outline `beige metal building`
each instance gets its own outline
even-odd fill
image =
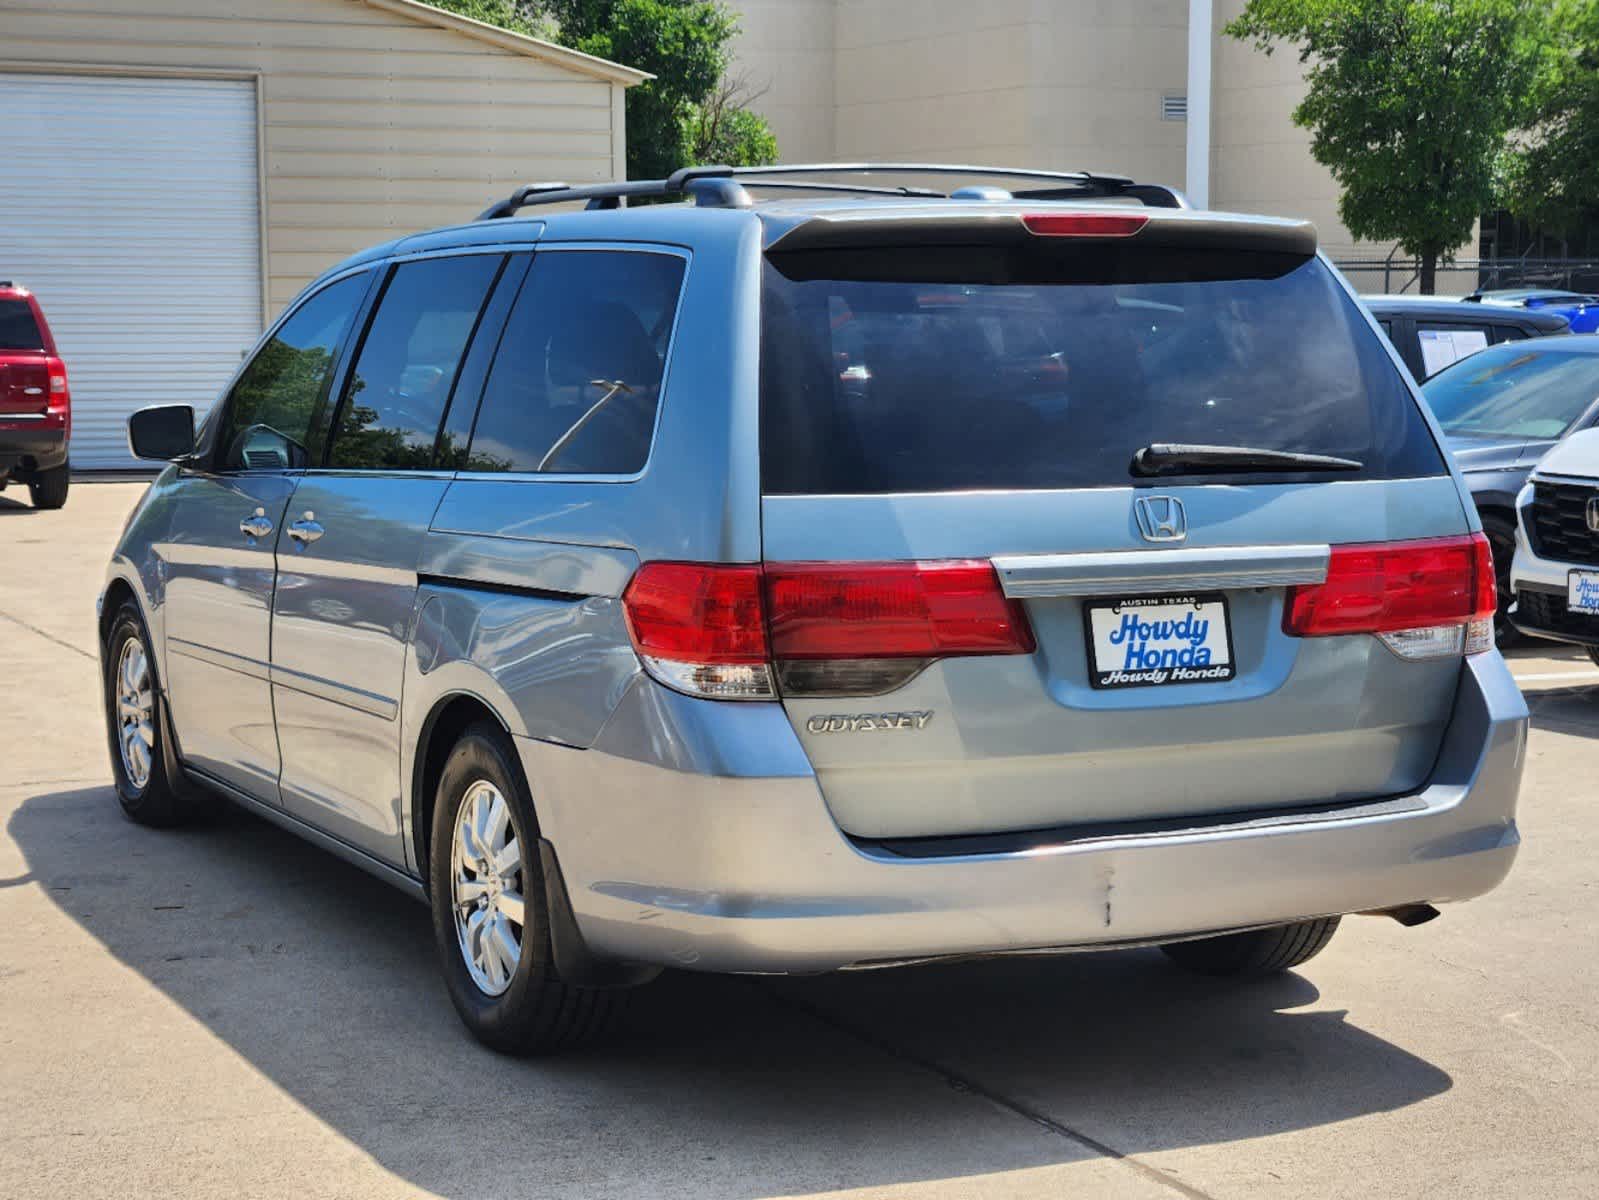
[[[1283,49],[1269,57],[1219,31],[1243,9],[1242,0],[810,0],[732,0],[744,28],[736,54],[750,85],[766,89],[755,105],[773,124],[784,160],[874,159],[971,161],[1061,169],[1100,169],[1184,186],[1193,198],[1216,208],[1310,218],[1317,224],[1323,247],[1335,257],[1383,256],[1389,245],[1357,244],[1336,217],[1336,183],[1309,155],[1309,133],[1294,126],[1289,116],[1304,92],[1297,53]],[[1204,33],[1191,38],[1190,15],[1197,12]]]
[[[73,464],[79,468],[131,466],[121,431],[127,411],[154,402],[210,404],[266,321],[312,277],[355,249],[418,229],[468,219],[517,183],[534,179],[607,180],[625,175],[623,95],[644,73],[402,0],[0,0],[0,278],[25,283],[37,292],[68,364],[74,398]]]

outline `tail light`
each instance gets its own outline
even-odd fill
[[[70,422],[70,395],[65,364],[59,357],[51,356],[46,359],[48,382],[47,413],[62,415],[64,420]]]
[[[956,656],[1032,653],[1035,644],[1021,604],[1004,595],[991,563],[979,560],[769,564],[763,567],[673,563],[648,563],[637,572],[623,597],[631,637],[648,671],[661,682],[689,694],[720,698],[769,699],[781,691],[790,695],[869,695],[898,688],[935,659]]]
[[[1491,549],[1483,533],[1468,536],[1387,543],[1333,546],[1324,583],[1290,588],[1285,607],[1284,628],[1289,635],[1304,637],[1361,634],[1375,634],[1395,653],[1406,659],[1426,659],[1482,652],[1492,647],[1497,594]]]
[[[731,699],[769,699],[777,694],[769,665],[759,566],[655,562],[639,568],[623,594],[624,611],[633,644],[649,673],[666,685],[692,695]]]

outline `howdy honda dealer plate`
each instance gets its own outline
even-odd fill
[[[1225,598],[1218,595],[1136,597],[1086,603],[1090,680],[1096,688],[1116,688],[1227,681],[1235,676]]]
[[[1568,612],[1584,614],[1599,614],[1599,572],[1573,570],[1568,572],[1568,587],[1567,606]]]

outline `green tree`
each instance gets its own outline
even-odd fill
[[[748,107],[759,95],[752,94],[742,79],[724,77],[710,97],[693,107],[687,122],[688,158],[691,162],[725,164],[733,166],[757,165],[775,162],[777,158],[777,142],[766,122]]]
[[[776,161],[776,141],[764,120],[744,106],[744,89],[727,81],[730,42],[739,30],[734,14],[717,0],[431,0],[441,7],[513,30],[547,38],[578,50],[649,72],[657,77],[628,90],[626,101],[628,178],[657,178],[695,162],[724,161],[741,166]]]
[[[1470,238],[1475,220],[1495,201],[1497,169],[1510,132],[1526,120],[1530,88],[1540,68],[1548,23],[1549,0],[1251,0],[1225,31],[1269,53],[1280,43],[1295,47],[1305,67],[1306,95],[1292,116],[1295,123],[1312,131],[1312,156],[1331,171],[1340,186],[1339,216],[1355,238],[1393,241],[1421,261],[1421,291],[1433,293],[1437,263]]]
[[[1550,14],[1551,37],[1533,92],[1528,128],[1505,158],[1506,205],[1520,218],[1552,232],[1569,233],[1599,215],[1599,103],[1599,0],[1557,0]]]

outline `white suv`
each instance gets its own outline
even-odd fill
[[[1539,463],[1517,498],[1518,522],[1517,546],[1510,575],[1516,600],[1510,616],[1515,626],[1527,634],[1584,646],[1599,665],[1599,428],[1575,433],[1556,445]]]

